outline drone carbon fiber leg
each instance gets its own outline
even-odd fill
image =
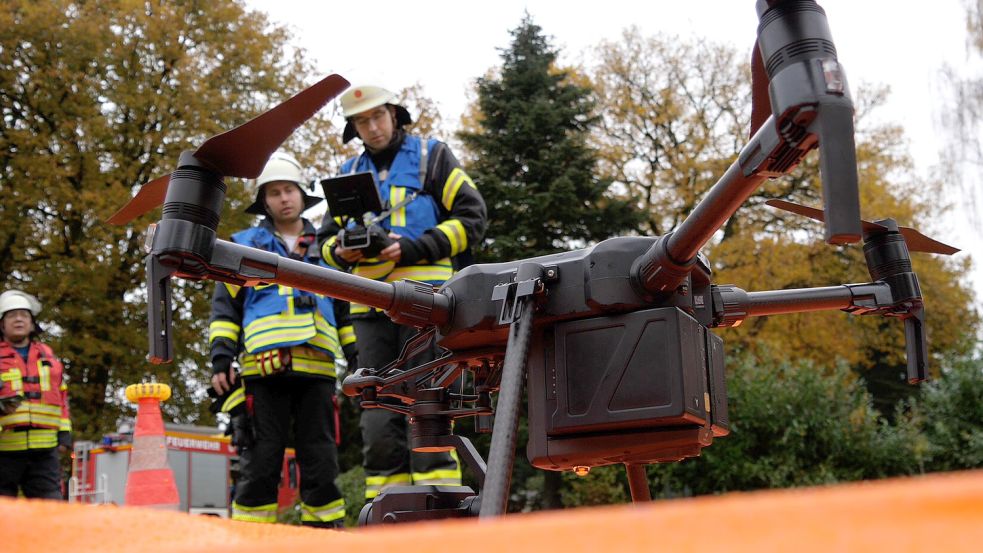
[[[532,332],[535,297],[531,294],[516,297],[518,319],[511,325],[502,372],[501,382],[496,410],[496,417],[488,461],[488,468],[482,493],[479,518],[484,519],[504,514],[506,510],[513,466],[523,385]],[[520,281],[528,264],[519,268],[516,281]],[[540,271],[542,267],[532,266]]]

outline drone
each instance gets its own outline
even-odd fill
[[[406,486],[387,489],[361,510],[361,525],[471,516],[494,517],[506,513],[524,385],[528,394],[528,458],[539,469],[583,473],[597,466],[624,464],[633,502],[651,500],[644,465],[696,457],[715,439],[729,434],[723,342],[711,329],[737,326],[749,317],[827,310],[900,319],[905,329],[908,382],[914,384],[929,377],[923,300],[908,252],[951,254],[958,250],[888,219],[872,222],[860,220],[852,102],[823,9],[813,0],[757,0],[759,25],[752,65],[752,133],[738,157],[679,226],[661,237],[615,237],[583,249],[503,263],[471,265],[438,287],[409,280],[386,283],[320,267],[219,239],[216,234],[226,189],[223,176],[256,178],[270,155],[302,123],[349,86],[345,78],[331,75],[254,119],[181,154],[175,172],[146,184],[108,223],[123,224],[163,203],[162,218],[148,229],[147,276],[150,362],[160,364],[172,359],[170,278],[215,280],[242,286],[276,283],[378,308],[395,321],[420,329],[394,362],[384,367],[359,368],[342,380],[343,393],[360,399],[362,407],[394,410],[409,416],[412,449],[419,451],[456,451],[477,477],[478,491],[466,486]],[[862,242],[871,282],[813,288],[755,291],[713,283],[710,263],[700,250],[765,180],[785,176],[814,149],[819,149],[823,210],[773,199],[767,204],[824,222],[827,244]],[[487,464],[467,437],[452,434],[453,420],[475,416],[477,431],[492,433]],[[442,357],[413,367],[407,361],[434,343],[444,348]]]

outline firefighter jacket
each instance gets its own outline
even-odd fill
[[[401,258],[398,264],[376,258],[363,259],[352,266],[333,253],[342,221],[329,219],[320,232],[323,257],[328,264],[371,279],[392,282],[406,278],[438,286],[452,276],[454,269],[451,258],[470,254],[469,247],[482,239],[487,223],[487,213],[484,201],[474,184],[446,144],[434,139],[421,139],[399,131],[402,139],[379,155],[371,155],[367,152],[346,161],[341,168],[342,174],[369,171],[375,175],[382,198],[392,212],[380,222],[384,229],[400,235]],[[366,306],[354,304],[350,307],[352,316],[364,315],[371,310]]]
[[[284,372],[299,375],[336,378],[335,359],[353,356],[355,338],[349,320],[347,303],[294,288],[275,284],[246,287],[217,283],[213,297],[209,334],[212,366],[217,373],[226,371],[232,359],[240,353],[240,375],[247,380]],[[271,222],[265,220],[259,225],[237,233],[231,237],[233,242],[261,249],[310,263],[324,265],[314,244],[316,237],[313,225],[304,219],[304,230],[292,252],[287,252],[284,241],[277,234]]]
[[[0,416],[0,451],[17,451],[53,448],[59,445],[58,433],[63,432],[67,436],[71,429],[68,405],[67,388],[62,364],[48,345],[33,340],[29,347],[28,358],[26,362],[9,343],[0,341],[0,398],[7,399],[18,397],[22,398],[16,410]]]

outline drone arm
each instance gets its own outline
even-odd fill
[[[737,327],[748,317],[827,310],[841,310],[852,314],[889,316],[902,318],[905,324],[908,382],[913,384],[927,379],[927,345],[923,329],[924,311],[920,301],[905,298],[900,302],[896,292],[888,282],[878,282],[814,288],[751,292],[730,285],[712,286],[714,327]]]
[[[756,54],[769,78],[770,116],[759,127],[738,158],[678,228],[637,259],[632,268],[632,278],[637,289],[646,294],[669,294],[683,282],[694,263],[699,250],[765,179],[786,175],[814,148],[819,147],[826,214],[826,240],[830,243],[856,242],[861,236],[853,121],[853,108],[823,10],[811,0],[783,1],[758,1],[760,23]]]
[[[408,280],[391,283],[382,282],[280,256],[269,252],[222,240],[216,240],[211,261],[209,278],[220,280],[240,280],[243,284],[252,285],[264,282],[281,284],[328,296],[385,310],[397,322],[414,326],[440,325],[449,319],[450,299],[446,296],[436,293],[430,285]]]

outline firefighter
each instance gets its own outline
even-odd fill
[[[344,249],[337,240],[341,221],[326,218],[327,223],[321,230],[323,258],[331,265],[373,279],[391,282],[406,278],[439,286],[468,261],[471,247],[482,239],[487,223],[486,207],[483,198],[447,145],[433,138],[421,138],[408,133],[403,127],[411,123],[411,116],[403,106],[396,104],[394,93],[376,86],[357,86],[345,93],[340,100],[346,122],[342,137],[345,143],[358,136],[365,148],[362,153],[346,161],[341,168],[341,174],[368,171],[375,175],[381,197],[392,211],[381,223],[394,241],[373,258],[366,258],[359,249]],[[409,453],[406,416],[383,409],[362,410],[360,421],[363,439],[363,463],[366,475],[366,499],[372,499],[388,486],[413,484],[461,485],[460,465],[448,453]],[[358,364],[362,367],[380,368],[397,358],[402,346],[416,332],[413,328],[394,324],[380,311],[352,303],[351,312],[358,343]],[[434,359],[437,354],[436,346],[412,359],[414,366]]]
[[[37,339],[40,333],[36,320],[41,308],[40,302],[33,296],[18,290],[9,290],[0,295],[0,400],[0,496],[18,496],[18,488],[27,498],[63,499],[60,453],[71,449],[72,442],[67,393],[63,366],[50,347]]]
[[[341,527],[345,516],[345,503],[335,481],[339,471],[333,425],[336,361],[344,358],[346,349],[354,356],[354,337],[348,318],[346,303],[278,284],[243,288],[217,282],[213,297],[209,337],[213,389],[220,396],[235,390],[237,375],[232,362],[238,356],[239,371],[245,388],[244,400],[251,440],[241,434],[246,431],[237,427],[237,442],[241,449],[241,471],[233,503],[233,519],[261,522],[275,522],[277,513],[277,491],[288,434],[293,436],[300,473],[301,522],[308,526]],[[303,168],[291,155],[276,151],[255,181],[256,199],[245,212],[266,216],[258,225],[234,234],[231,241],[313,264],[321,264],[314,226],[300,215],[321,200],[304,192]]]

